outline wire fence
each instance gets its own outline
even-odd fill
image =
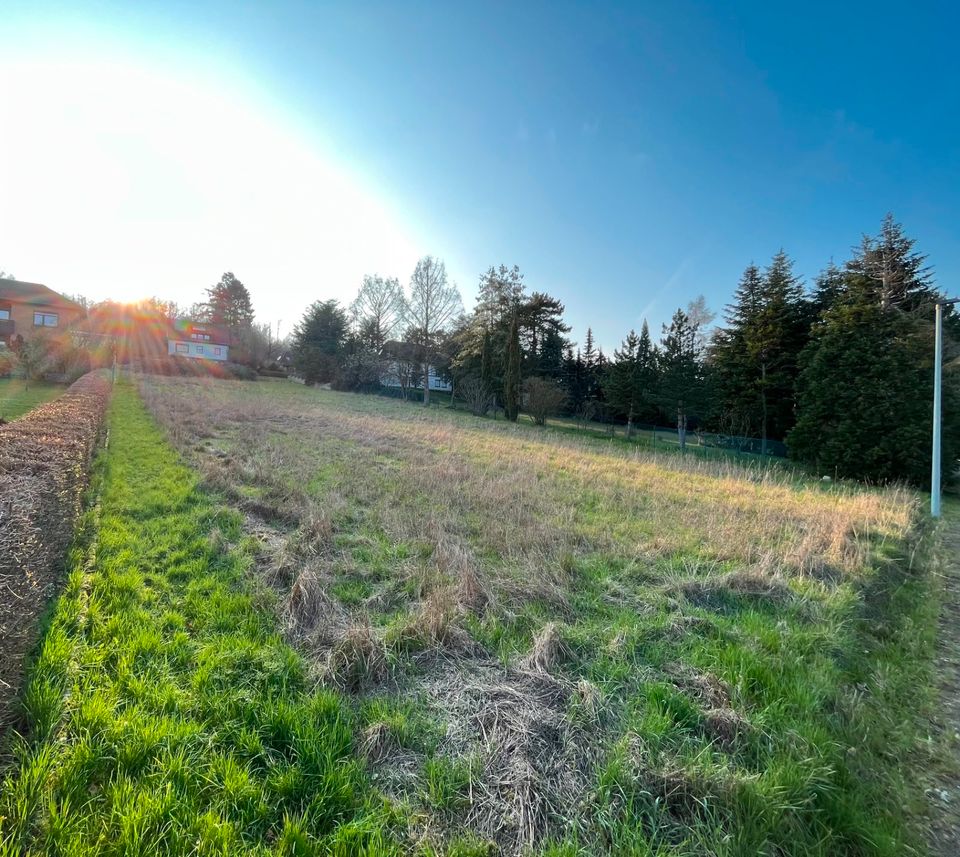
[[[690,446],[729,451],[743,454],[760,455],[774,457],[786,457],[788,453],[786,444],[777,440],[718,433],[714,433],[688,429],[686,433],[686,445]],[[650,425],[635,426],[635,433],[648,438],[653,443],[681,445],[680,432],[675,428]]]

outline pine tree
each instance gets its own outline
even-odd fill
[[[807,341],[808,318],[803,287],[793,273],[790,260],[781,249],[774,257],[764,276],[760,305],[752,323],[744,333],[747,355],[753,367],[761,408],[761,436],[765,453],[767,437],[782,439],[794,424],[796,378],[799,372],[799,356]]]
[[[558,330],[548,330],[541,341],[539,354],[536,363],[536,371],[538,375],[558,380],[562,377],[564,369],[564,352],[567,342]]]
[[[505,364],[506,364],[504,382],[504,399],[503,406],[506,419],[516,422],[519,414],[521,378],[521,353],[517,320],[515,316],[510,325],[509,331]]]
[[[724,310],[725,326],[716,333],[711,351],[711,359],[719,388],[719,405],[728,429],[732,429],[738,433],[748,434],[758,431],[762,419],[759,398],[745,342],[745,334],[756,318],[762,300],[763,278],[758,266],[751,264],[745,269],[732,301]]]
[[[926,265],[926,256],[915,251],[915,240],[906,236],[901,225],[888,213],[882,223],[879,235],[875,237],[864,236],[859,249],[847,266],[849,271],[862,277],[867,289],[884,308],[895,307],[902,311],[930,310],[931,301],[935,293],[932,285],[930,268]]]

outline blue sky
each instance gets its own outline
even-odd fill
[[[852,246],[891,210],[929,255],[941,287],[960,295],[960,61],[954,44],[960,13],[944,4],[784,4],[355,3],[12,5],[0,24],[7,60],[0,60],[0,109],[30,145],[0,151],[0,191],[16,202],[29,196],[50,162],[62,164],[56,189],[18,218],[0,215],[0,267],[60,289],[126,298],[152,292],[185,301],[230,267],[248,284],[261,317],[290,323],[313,298],[350,298],[364,270],[409,277],[410,261],[426,251],[443,257],[470,306],[479,274],[491,264],[519,264],[529,286],[564,299],[577,341],[590,324],[607,351],[646,316],[654,333],[675,308],[701,293],[719,311],[748,262],[765,263],[782,245],[808,281],[830,260],[845,260]],[[62,103],[63,81],[88,80]],[[47,128],[42,160],[30,135]],[[43,80],[29,100],[10,94]],[[64,207],[63,217],[49,224],[51,209]]]

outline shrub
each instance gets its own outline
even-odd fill
[[[232,362],[195,359],[171,355],[162,357],[146,358],[133,364],[133,369],[147,374],[190,377],[209,377],[244,380],[257,380],[257,373],[252,368]]]
[[[537,377],[530,377],[523,384],[525,410],[529,413],[537,425],[545,425],[547,417],[554,415],[562,408],[567,399],[566,393],[553,381],[545,378]]]

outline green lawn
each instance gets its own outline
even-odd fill
[[[353,749],[354,716],[333,692],[311,690],[303,659],[280,640],[266,596],[247,585],[248,554],[222,546],[241,537],[238,515],[217,511],[161,435],[130,387],[120,386],[111,409],[109,453],[101,457],[97,480],[102,493],[102,508],[87,515],[81,539],[69,558],[69,574],[24,695],[29,738],[15,745],[15,767],[0,790],[0,855],[64,855],[391,854],[385,843],[392,815],[368,789],[363,764]]]
[[[30,410],[62,394],[66,388],[64,384],[55,384],[42,381],[25,382],[24,380],[14,378],[6,379],[0,378],[0,418],[10,421],[19,417]]]

